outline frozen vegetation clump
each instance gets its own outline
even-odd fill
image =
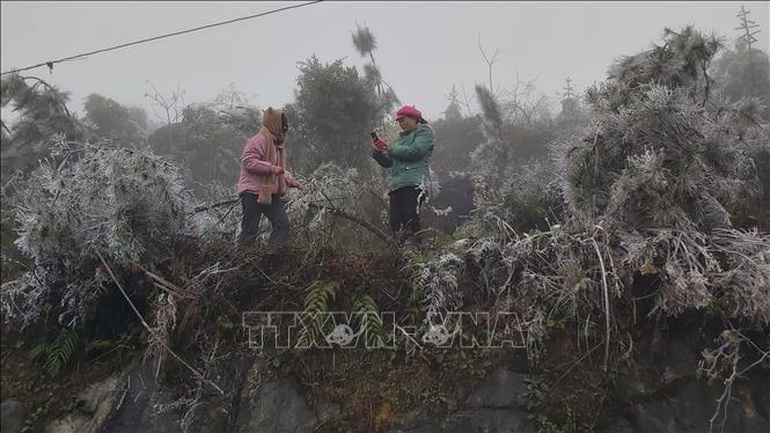
[[[33,260],[34,267],[18,280],[4,284],[2,305],[5,320],[27,325],[42,319],[51,306],[61,305],[59,321],[69,326],[80,324],[92,314],[104,289],[103,285],[110,277],[101,262],[101,257],[113,266],[128,268],[134,263],[150,263],[163,260],[169,255],[176,238],[190,232],[191,226],[189,218],[193,202],[176,167],[147,148],[115,148],[102,143],[72,143],[61,138],[48,159],[41,161],[40,166],[18,182],[13,196],[19,235],[15,246]]]
[[[527,337],[530,356],[537,354],[537,343],[546,337],[550,329],[542,323],[577,323],[579,339],[599,338],[605,348],[605,363],[615,354],[626,354],[629,346],[619,338],[627,324],[622,312],[647,314],[652,319],[672,318],[694,311],[734,320],[733,325],[765,330],[770,324],[770,235],[742,223],[744,214],[761,214],[762,161],[757,158],[767,146],[767,128],[759,101],[751,98],[728,103],[715,94],[706,71],[720,44],[688,27],[681,32],[665,31],[665,44],[616,63],[606,82],[586,92],[592,119],[582,132],[553,144],[549,168],[530,165],[517,175],[502,199],[482,201],[472,221],[463,230],[468,237],[447,249],[462,259],[464,279],[486,290],[462,298],[462,308],[473,309],[485,293],[492,301],[492,310],[515,311],[518,322],[512,325]],[[439,257],[420,269],[419,281],[425,292],[428,315],[458,294],[456,272],[448,272]],[[523,201],[516,196],[531,195],[541,202],[565,200],[564,216],[557,222],[523,233],[515,228],[525,219]],[[559,186],[544,181],[547,170]]]

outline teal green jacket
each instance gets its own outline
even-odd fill
[[[398,140],[389,147],[386,153],[372,150],[372,156],[379,165],[390,169],[389,192],[408,186],[418,186],[429,181],[429,166],[434,147],[434,132],[427,124],[419,124],[415,129],[400,132]]]

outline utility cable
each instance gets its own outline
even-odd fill
[[[48,66],[52,71],[54,63],[55,64],[97,54],[131,46],[189,33],[197,31],[260,17],[292,9],[299,8],[321,2],[322,0],[315,0],[297,5],[288,6],[252,15],[237,18],[221,22],[206,25],[186,30],[179,31],[144,39],[106,48],[71,56],[56,60],[52,60],[45,62],[21,68],[14,69],[0,73],[0,75],[10,74],[29,70],[44,66]]]

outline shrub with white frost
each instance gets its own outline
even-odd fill
[[[101,263],[99,255],[114,267],[127,267],[134,263],[151,263],[169,256],[176,237],[189,231],[188,216],[194,203],[176,167],[147,148],[115,148],[106,143],[68,143],[62,138],[54,148],[51,156],[17,184],[12,204],[17,218],[19,237],[15,243],[20,251],[34,260],[34,269],[17,281],[4,284],[2,291],[4,320],[26,325],[41,319],[46,303],[58,314],[60,323],[72,326],[86,320],[96,307],[103,292],[103,283],[110,279]]]

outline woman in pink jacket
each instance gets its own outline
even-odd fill
[[[288,125],[285,114],[279,110],[269,107],[263,114],[262,129],[245,143],[241,158],[241,169],[236,191],[240,197],[243,210],[239,248],[254,245],[258,234],[262,213],[268,218],[272,227],[269,243],[274,245],[287,243],[289,236],[289,223],[281,197],[285,195],[289,187],[301,189],[302,184],[293,178],[286,168],[286,159],[284,147],[284,140]]]

